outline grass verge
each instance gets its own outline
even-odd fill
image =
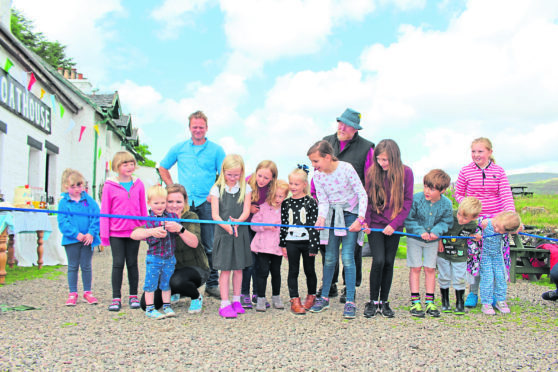
[[[61,265],[56,265],[54,266],[43,266],[40,270],[36,267],[24,267],[14,266],[14,268],[6,267],[7,274],[5,280],[5,285],[13,283],[17,281],[30,280],[41,278],[52,280],[57,279],[61,275],[65,275],[64,271],[59,270],[65,266]]]

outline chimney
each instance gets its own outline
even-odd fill
[[[62,75],[63,75],[63,68],[62,67],[58,67],[57,69],[59,74]]]
[[[63,73],[64,78],[69,79],[70,75],[70,71],[68,69],[64,69],[64,75]]]
[[[71,70],[71,74],[70,76],[72,77],[69,77],[73,80],[76,79],[76,68],[72,68]]]
[[[0,0],[0,22],[4,28],[10,32],[11,32],[11,9],[12,1],[10,0]]]
[[[78,73],[77,75],[79,76],[77,78],[80,80],[84,79],[83,78],[83,73]]]

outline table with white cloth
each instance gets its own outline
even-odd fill
[[[67,261],[64,249],[61,245],[61,235],[58,229],[56,216],[49,216],[47,213],[11,211],[13,212],[0,212],[0,284],[4,283],[6,261],[11,268],[17,263],[20,266],[34,266],[35,262],[39,269],[45,264],[50,265],[62,264],[66,265]]]

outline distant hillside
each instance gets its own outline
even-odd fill
[[[558,195],[558,173],[524,173],[526,174],[509,175],[508,178],[510,185],[528,186],[526,191],[542,195]],[[423,190],[423,184],[414,184],[414,191],[415,193]]]
[[[522,185],[525,183],[532,183],[536,182],[549,180],[551,179],[558,178],[558,173],[522,173],[524,174],[508,175],[509,184],[514,185]]]
[[[526,191],[533,192],[536,194],[545,195],[558,195],[558,177],[543,181],[522,183],[519,185],[528,187]]]

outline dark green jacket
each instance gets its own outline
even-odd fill
[[[203,279],[207,279],[210,271],[207,257],[205,253],[205,250],[201,242],[201,228],[199,223],[187,222],[182,223],[186,230],[194,234],[198,239],[198,246],[195,248],[191,248],[184,243],[180,237],[177,238],[176,251],[175,249],[176,264],[175,269],[179,269],[185,267],[192,267],[198,270]],[[185,211],[181,217],[182,219],[197,220],[199,219],[195,212],[189,211]]]
[[[441,239],[444,246],[444,252],[438,253],[438,256],[452,262],[466,262],[468,255],[468,243],[471,242],[476,243],[472,240],[468,239],[445,239]],[[477,230],[480,231],[477,225],[476,219],[465,225],[459,225],[457,218],[457,210],[453,210],[453,227],[444,235],[449,236],[467,236],[474,235]]]

